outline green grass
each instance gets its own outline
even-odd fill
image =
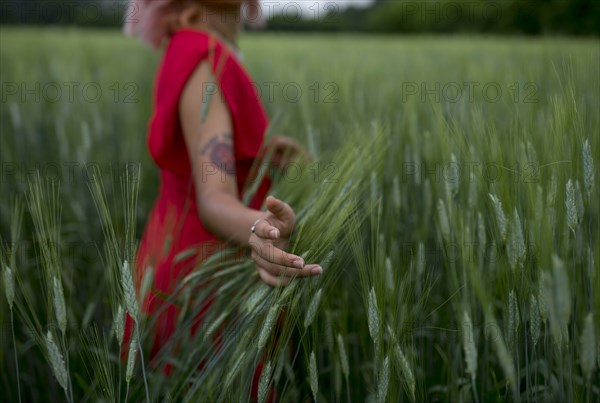
[[[145,148],[145,130],[151,111],[152,81],[158,55],[113,31],[1,28],[0,70],[2,75],[0,216],[3,274],[9,266],[16,280],[14,303],[2,304],[1,389],[6,401],[24,400],[145,400],[248,400],[253,371],[260,360],[272,371],[261,374],[262,394],[273,384],[282,401],[544,401],[599,401],[600,295],[598,220],[600,140],[600,51],[598,40],[444,37],[248,35],[241,41],[246,65],[260,88],[273,124],[269,132],[296,136],[317,158],[282,175],[272,192],[295,207],[299,219],[291,250],[325,266],[319,279],[299,280],[284,290],[270,290],[259,282],[250,262],[223,251],[187,277],[173,300],[185,306],[176,335],[154,364],[136,358],[130,383],[115,335],[116,311],[130,307],[121,284],[123,260],[130,260],[158,187],[156,171]],[[189,335],[199,303],[213,292],[218,296],[201,332]],[[69,375],[60,384],[48,346],[49,330]],[[140,345],[148,352],[152,319],[141,315],[138,325]],[[223,332],[223,348],[214,351],[213,332]],[[173,366],[173,375],[166,379],[158,366],[168,362]],[[274,332],[273,318],[281,312],[286,316]],[[102,97],[93,101],[94,87],[102,89]],[[62,320],[61,286],[67,321]],[[21,94],[21,84],[35,94]],[[62,88],[60,100],[51,90]],[[298,100],[294,88],[303,90]]]

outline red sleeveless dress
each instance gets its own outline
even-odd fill
[[[174,332],[177,319],[178,309],[174,306],[165,307],[164,295],[170,295],[181,279],[219,247],[220,241],[203,226],[198,213],[191,167],[179,117],[179,101],[186,83],[199,64],[205,60],[212,62],[212,70],[229,109],[233,125],[234,152],[238,191],[241,198],[247,180],[251,180],[251,168],[262,144],[268,122],[267,115],[249,75],[233,53],[214,36],[208,33],[189,29],[182,29],[173,34],[162,60],[155,84],[153,116],[149,125],[148,146],[153,159],[159,167],[161,181],[159,194],[151,213],[138,250],[136,265],[138,285],[149,267],[154,269],[154,292],[149,292],[144,304],[144,310],[149,316],[160,310],[154,331],[155,337],[151,355],[155,354]],[[270,184],[264,180],[251,202],[250,207],[260,210]],[[132,323],[128,320],[128,336]]]

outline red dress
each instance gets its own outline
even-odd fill
[[[154,329],[155,337],[151,355],[155,354],[174,332],[178,310],[173,304],[164,311],[166,302],[161,294],[170,295],[179,281],[220,245],[218,239],[203,226],[197,208],[191,166],[179,118],[179,102],[186,83],[199,64],[205,60],[212,62],[212,70],[229,110],[233,126],[234,152],[238,191],[241,198],[246,180],[251,180],[251,168],[262,144],[268,122],[266,113],[249,75],[229,49],[209,33],[188,29],[182,29],[173,34],[164,55],[155,83],[154,112],[149,126],[148,143],[151,155],[160,169],[161,184],[159,194],[151,213],[138,252],[136,266],[138,285],[148,267],[152,267],[154,271],[154,289],[159,292],[150,292],[144,303],[144,310],[149,316],[161,309]],[[251,208],[260,209],[268,190],[269,184],[266,180],[260,187],[250,204]],[[129,334],[132,322],[128,320]],[[202,111],[198,111],[199,120]]]

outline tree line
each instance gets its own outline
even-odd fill
[[[546,34],[579,35],[598,35],[600,31],[600,0],[425,0],[421,1],[393,0],[378,0],[368,9],[349,8],[340,12],[330,12],[322,18],[312,20],[295,18],[294,13],[283,14],[270,19],[267,27],[274,30],[315,31],[346,31],[384,33],[483,33],[539,35]]]

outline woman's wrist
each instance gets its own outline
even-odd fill
[[[209,197],[205,197],[200,200],[198,204],[203,207],[200,213],[204,227],[225,242],[244,247],[249,246],[249,240],[251,233],[251,229],[255,221],[262,217],[266,217],[267,213],[263,211],[252,209],[242,204],[240,200],[225,193],[213,193]]]

